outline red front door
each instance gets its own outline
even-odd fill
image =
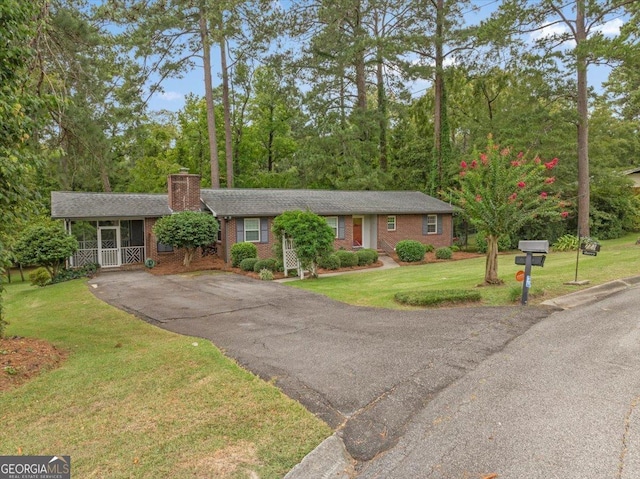
[[[362,238],[362,225],[363,219],[355,217],[353,219],[353,246],[362,246],[363,239]]]

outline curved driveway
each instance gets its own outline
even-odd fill
[[[217,273],[194,275],[155,276],[143,271],[103,273],[91,280],[92,290],[97,297],[167,330],[208,339],[245,367],[265,379],[273,379],[283,391],[303,404],[335,429],[340,429],[348,451],[358,461],[367,461],[395,445],[416,413],[422,410],[439,391],[464,375],[550,313],[550,309],[531,307],[474,307],[405,311],[355,307],[275,282],[263,282],[228,273]]]

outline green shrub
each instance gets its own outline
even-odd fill
[[[53,285],[54,284],[81,278],[92,278],[96,273],[101,266],[97,263],[91,263],[84,266],[78,268],[66,269],[60,270],[56,276],[50,280]]]
[[[370,249],[362,249],[358,251],[357,250],[356,254],[358,261],[358,266],[364,266],[372,264],[376,261],[377,253]]]
[[[344,250],[340,250],[335,253],[338,257],[340,261],[341,267],[350,267],[358,265],[358,258],[354,252]]]
[[[431,291],[417,291],[399,292],[395,294],[394,298],[398,303],[414,306],[431,306],[443,304],[449,304],[469,302],[478,302],[482,299],[480,293],[476,291],[458,290],[435,290]]]
[[[426,244],[425,247],[425,252],[428,253],[432,252],[436,249],[435,248],[432,244]]]
[[[267,258],[269,259],[258,260],[254,265],[253,272],[260,272],[265,269],[267,269],[272,272],[277,271],[277,260],[273,258]]]
[[[360,251],[368,251],[372,253],[373,255],[373,263],[377,262],[379,258],[379,255],[377,250],[376,249],[366,248]]]
[[[407,262],[415,262],[422,261],[426,252],[426,245],[414,240],[403,240],[398,242],[395,249],[400,261]]]
[[[272,271],[266,268],[259,271],[259,276],[261,280],[265,281],[269,281],[274,279],[274,275]]]
[[[335,253],[321,257],[318,262],[318,267],[329,270],[336,270],[340,268],[341,264],[339,256]]]
[[[239,243],[235,243],[231,248],[232,267],[238,267],[243,259],[250,258],[257,258],[257,249],[256,245],[250,242],[243,242]]]
[[[487,252],[488,244],[485,236],[478,234],[476,237],[476,248],[477,252],[483,254]],[[509,251],[512,247],[512,242],[510,237],[507,235],[499,238],[498,243],[498,251]]]
[[[29,278],[32,285],[37,286],[43,287],[50,283],[51,283],[51,276],[49,272],[43,267],[41,267],[30,273]]]
[[[577,236],[569,234],[565,234],[556,240],[556,241],[552,246],[553,250],[561,252],[564,251],[577,251],[579,246],[579,241]]]
[[[455,253],[455,252],[459,252],[460,250],[460,246],[459,246],[455,244],[450,247],[451,251]]]
[[[436,248],[435,255],[437,259],[451,259],[453,253],[451,248],[447,247],[442,247],[437,249]]]
[[[242,271],[254,271],[254,267],[257,262],[258,262],[258,258],[245,258],[240,262],[239,266]]]

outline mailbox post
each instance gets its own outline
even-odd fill
[[[528,240],[526,241],[519,241],[518,248],[527,255],[523,256],[516,256],[515,260],[515,264],[521,265],[525,265],[525,273],[521,301],[521,305],[526,305],[528,300],[528,293],[531,286],[531,266],[539,266],[543,268],[546,256],[549,250],[549,242],[546,240]],[[534,256],[534,253],[545,253],[538,255]]]

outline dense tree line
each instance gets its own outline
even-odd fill
[[[529,231],[554,236],[569,230],[606,238],[636,226],[637,205],[621,172],[640,163],[640,80],[638,32],[640,9],[638,1],[598,1],[504,0],[496,5],[460,0],[304,0],[295,2],[186,0],[34,0],[1,6],[2,24],[2,83],[0,109],[2,116],[0,198],[5,226],[26,212],[31,191],[40,194],[35,203],[46,213],[49,190],[127,191],[164,192],[167,175],[184,166],[201,175],[205,186],[354,189],[417,189],[447,200],[457,185],[460,162],[477,156],[491,134],[495,143],[545,159],[560,158],[553,193],[560,193],[570,213],[568,221],[550,232],[548,224],[528,225]],[[153,112],[148,107],[149,97],[162,91],[165,79],[181,77],[194,69],[203,72],[204,96],[190,95],[178,112]],[[611,73],[603,89],[595,89],[588,76],[593,65],[609,64]]]

